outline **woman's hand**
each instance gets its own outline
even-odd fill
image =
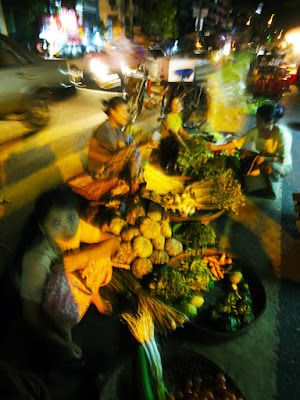
[[[147,147],[153,149],[157,149],[158,147],[158,141],[153,139],[149,141]]]

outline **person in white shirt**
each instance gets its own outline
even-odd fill
[[[274,186],[280,179],[290,173],[292,169],[292,157],[291,153],[292,141],[292,136],[289,130],[283,126],[277,125],[278,120],[283,117],[284,113],[283,107],[270,104],[266,104],[258,108],[256,116],[256,126],[251,129],[244,135],[225,144],[219,145],[215,145],[209,142],[207,147],[212,151],[216,151],[242,149],[241,156],[241,173],[244,175],[248,174],[254,176],[265,175],[271,192]],[[248,171],[251,166],[251,172]]]

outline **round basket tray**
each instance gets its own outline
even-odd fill
[[[255,326],[255,324],[266,308],[266,294],[263,285],[255,272],[244,262],[236,258],[230,253],[225,251],[226,257],[233,259],[233,264],[229,264],[222,270],[226,273],[230,272],[233,267],[242,272],[245,280],[249,286],[250,293],[252,298],[252,306],[254,317],[254,322],[239,328],[235,331],[228,331],[220,329],[210,318],[210,312],[217,302],[221,300],[228,290],[228,284],[225,280],[215,281],[215,288],[205,293],[205,300],[204,305],[200,308],[196,317],[188,322],[189,326],[196,329],[210,338],[213,336],[217,336],[221,338],[228,339],[233,338],[246,332]],[[206,249],[202,255],[195,255],[183,252],[169,261],[169,266],[170,266],[176,269],[181,265],[181,260],[191,257],[198,257],[220,255],[224,254],[224,250],[212,249]]]
[[[211,321],[210,316],[210,312],[213,306],[222,299],[227,290],[226,287],[227,283],[223,280],[217,281],[215,283],[215,288],[205,294],[205,302],[203,306],[199,311],[197,317],[191,320],[189,324],[209,337],[216,336],[220,338],[229,339],[238,336],[247,332],[254,327],[257,321],[266,309],[266,292],[260,280],[257,275],[250,266],[249,266],[242,260],[233,258],[234,260],[234,266],[241,271],[245,280],[249,286],[249,290],[252,298],[252,308],[254,316],[254,320],[251,324],[243,326],[234,331],[227,331],[222,329]]]
[[[183,222],[187,221],[194,222],[200,222],[204,224],[206,224],[220,217],[225,211],[226,210],[213,210],[211,211],[204,211],[202,215],[198,212],[196,216],[189,217],[187,216],[179,215],[175,215],[171,213],[166,212],[164,213],[164,217],[169,219],[170,221],[177,222]]]
[[[178,346],[167,346],[160,349],[162,361],[164,378],[164,382],[169,392],[173,393],[183,389],[186,381],[193,378],[201,377],[203,386],[211,386],[215,378],[218,373],[223,373],[225,377],[228,390],[234,392],[237,398],[246,399],[237,386],[228,375],[223,372],[221,368],[211,361],[200,355],[190,350],[177,347]],[[133,355],[122,361],[115,370],[108,378],[100,393],[99,400],[126,400],[132,398],[137,398],[137,381],[134,379],[136,366]]]

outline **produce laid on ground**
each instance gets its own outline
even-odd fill
[[[163,264],[168,263],[169,259],[183,252],[183,247],[181,242],[172,237],[172,231],[168,220],[163,217],[161,207],[153,203],[151,203],[147,211],[138,197],[135,203],[129,207],[126,216],[115,216],[111,221],[103,230],[113,233],[121,238],[121,246],[119,252],[112,257],[112,261],[131,265],[131,270],[134,276],[139,279],[151,272],[154,264]]]
[[[240,183],[236,179],[232,170],[228,170],[208,179],[202,179],[186,186],[181,192],[171,191],[161,195],[154,191],[148,190],[148,184],[143,193],[143,197],[149,199],[163,207],[165,211],[175,214],[186,216],[196,216],[198,212],[218,210],[224,210],[238,212],[239,208],[245,205],[245,197],[242,192]]]
[[[166,398],[169,400],[192,400],[196,399],[205,400],[244,400],[238,394],[236,389],[229,386],[227,380],[224,374],[220,372],[214,376],[207,374],[199,375],[195,377],[191,377],[185,380],[184,384],[173,393],[169,393]]]
[[[177,163],[177,170],[183,175],[179,177],[167,176],[149,163],[145,164],[144,171],[146,187],[140,191],[140,196],[107,203],[107,207],[113,214],[101,228],[105,231],[110,232],[120,238],[120,249],[112,258],[112,264],[124,265],[124,269],[115,269],[112,276],[111,287],[122,299],[120,318],[126,323],[139,344],[137,355],[137,375],[140,382],[139,397],[150,399],[189,399],[216,400],[237,399],[238,394],[219,377],[194,376],[189,379],[184,387],[171,394],[163,380],[162,364],[155,340],[154,332],[165,335],[188,322],[194,327],[209,323],[213,329],[232,333],[253,322],[254,316],[250,291],[240,271],[235,270],[235,261],[230,253],[213,249],[217,246],[215,230],[200,218],[201,223],[197,217],[209,213],[229,211],[236,212],[246,203],[235,171],[239,162],[238,155],[223,154],[216,156],[207,152],[205,144],[200,142],[193,148],[191,155],[187,152],[180,154]],[[172,215],[183,217],[180,223],[173,224]],[[197,222],[190,222],[189,217],[195,217]]]
[[[223,151],[219,154],[214,153],[207,150],[207,142],[203,139],[198,139],[197,143],[193,142],[189,143],[190,152],[184,151],[180,152],[176,162],[175,168],[178,173],[185,176],[190,176],[194,180],[209,179],[217,176],[230,168],[236,176],[240,166],[240,159],[238,151],[231,152],[229,151]]]
[[[245,294],[245,289],[237,279],[239,272],[231,273],[234,263],[231,254],[211,249],[216,240],[216,235],[212,227],[198,222],[185,222],[173,225],[172,229],[169,220],[165,218],[162,208],[155,203],[142,199],[137,196],[122,214],[120,211],[102,228],[119,236],[121,242],[119,251],[112,257],[113,263],[118,263],[131,271],[121,270],[114,270],[112,285],[117,292],[126,297],[133,310],[137,310],[138,306],[144,305],[151,314],[157,331],[165,335],[169,331],[181,326],[189,320],[197,319],[197,323],[201,324],[201,318],[210,306],[210,317],[212,324],[221,330],[233,331],[253,322],[250,293]],[[215,300],[213,294],[218,287],[218,281],[230,282],[229,278],[234,281],[229,284],[223,284],[222,294],[224,298]],[[222,307],[221,302],[228,303],[227,295],[232,301],[231,292],[235,297],[237,303],[230,308]],[[208,292],[210,301],[206,305],[206,300]],[[249,301],[246,308],[245,301]]]
[[[184,252],[190,252],[194,254],[202,254],[203,249],[214,246],[216,242],[216,234],[213,228],[208,224],[203,224],[200,222],[183,222],[174,224],[172,229],[173,233],[173,237],[180,241],[184,246]]]
[[[252,300],[251,294],[249,290],[249,286],[245,281],[241,272],[239,271],[234,271],[229,273],[229,278],[227,282],[227,290],[224,294],[223,299],[217,302],[216,306],[212,307],[210,316],[213,323],[217,328],[231,332],[237,331],[241,327],[246,326],[254,322],[254,318]]]

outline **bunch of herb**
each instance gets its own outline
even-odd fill
[[[211,246],[215,244],[216,238],[216,234],[213,228],[208,224],[203,224],[199,222],[183,222],[185,223],[180,223],[173,226],[173,236],[181,242],[185,246],[185,250],[196,249],[203,249]]]
[[[188,273],[184,273],[176,270],[173,267],[165,266],[158,270],[153,273],[153,277],[150,283],[149,282],[149,287],[154,295],[159,297],[169,302],[176,302],[176,300],[184,298],[188,298],[191,294],[191,290],[189,285],[191,278]]]
[[[242,191],[241,186],[239,182],[235,177],[233,171],[230,169],[218,175],[218,179],[214,180],[214,187],[212,199],[212,203],[216,205],[217,208],[235,212],[238,212],[239,207],[245,206],[245,197]]]
[[[227,169],[232,169],[236,175],[240,168],[240,156],[238,151],[233,154],[228,154],[227,152],[223,152],[217,155],[207,152],[206,145],[207,141],[203,140],[200,143],[190,148],[190,153],[183,151],[178,157],[176,162],[175,169],[182,175],[188,175],[195,179],[209,179],[217,176]]]
[[[165,300],[165,301],[173,303],[180,299],[180,300],[188,298],[195,292],[205,291],[213,287],[212,275],[206,264],[201,261],[201,258],[193,258],[191,257],[181,261],[179,266],[175,268],[169,266],[165,266],[153,273],[153,278],[149,284],[149,288],[153,294]]]
[[[224,152],[211,158],[209,158],[206,164],[204,164],[197,174],[198,178],[205,179],[209,179],[217,177],[221,174],[226,170],[230,169],[235,173],[233,174],[238,174],[240,167],[240,157],[238,152],[234,155],[229,155]]]
[[[206,145],[207,142],[203,139],[198,142],[199,143],[189,142],[188,145],[190,152],[182,151],[179,155],[176,162],[175,169],[182,175],[197,176],[198,171],[208,160],[210,158],[214,157],[213,154],[207,152]]]

